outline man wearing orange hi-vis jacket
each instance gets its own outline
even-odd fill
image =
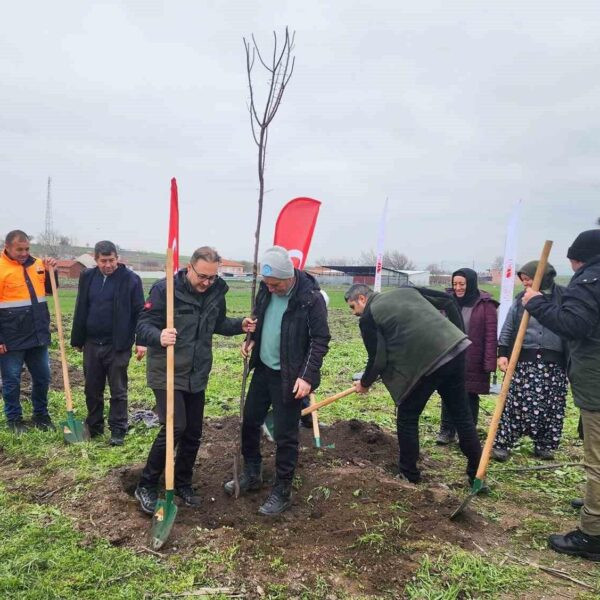
[[[54,429],[48,410],[48,391],[50,380],[48,349],[50,342],[50,318],[45,295],[51,293],[50,278],[46,268],[57,266],[54,258],[38,259],[29,254],[30,243],[27,234],[20,230],[13,230],[6,235],[4,249],[0,257],[0,365],[4,411],[9,429],[18,434],[25,432],[28,427],[23,420],[20,393],[22,366],[26,365],[31,375],[32,382],[33,426],[42,429]]]

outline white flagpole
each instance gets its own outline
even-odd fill
[[[520,199],[514,206],[508,225],[506,238],[503,267],[501,283],[500,302],[500,306],[498,312],[498,336],[499,336],[503,325],[509,310],[514,300],[514,290],[515,282],[519,224],[522,201]]]
[[[377,246],[377,251],[376,266],[374,286],[374,292],[381,292],[381,284],[383,259],[385,244],[385,229],[387,218],[388,199],[386,198],[379,226]]]

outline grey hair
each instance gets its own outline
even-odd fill
[[[369,286],[365,284],[353,284],[347,291],[344,296],[346,302],[356,301],[359,295],[363,295],[367,298],[374,294],[373,290]]]
[[[105,256],[109,256],[113,254],[116,256],[118,256],[116,245],[112,242],[108,240],[103,240],[96,243],[94,249],[94,256],[97,260],[100,255]]]
[[[211,263],[221,263],[221,258],[216,249],[207,246],[203,246],[196,249],[193,254],[190,260],[191,264],[195,264],[198,260],[202,260]]]

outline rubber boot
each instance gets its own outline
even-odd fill
[[[269,496],[263,504],[258,510],[258,513],[264,516],[277,516],[291,507],[291,499],[292,481],[276,481]]]
[[[262,464],[245,463],[242,474],[239,478],[240,495],[247,492],[261,489],[263,481],[262,478]],[[235,491],[235,484],[234,480],[224,483],[224,490],[229,496],[234,495]]]

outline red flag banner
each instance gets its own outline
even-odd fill
[[[288,202],[282,209],[278,217],[275,228],[274,243],[287,249],[296,268],[303,269],[306,262],[321,203],[320,201],[305,197],[299,197]]]
[[[179,221],[178,198],[178,192],[176,179],[172,177],[171,182],[170,215],[169,218],[168,245],[173,251],[173,266],[175,274],[178,270],[179,254]]]

